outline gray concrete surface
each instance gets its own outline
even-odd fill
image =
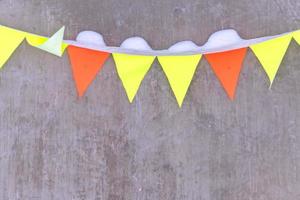
[[[33,48],[24,43],[20,46],[0,73],[0,200],[30,200],[41,199],[66,200],[70,199],[79,200],[91,199],[104,200],[238,200],[296,200],[300,198],[300,47],[292,41],[272,89],[268,90],[268,80],[259,63],[250,51],[247,55],[234,103],[229,101],[206,61],[202,60],[188,93],[182,109],[178,107],[165,77],[157,61],[145,79],[133,104],[129,104],[115,69],[111,58],[89,89],[85,97],[81,101],[77,98],[67,54],[59,58]],[[46,35],[50,35],[66,24],[66,38],[74,39],[79,31],[90,29],[103,33],[107,44],[118,45],[127,37],[135,35],[143,36],[155,48],[165,48],[180,40],[190,39],[202,45],[212,32],[225,28],[235,28],[245,39],[282,33],[300,28],[300,2],[296,0],[259,0],[255,1],[239,0],[161,0],[84,0],[0,0],[0,23],[24,30]]]

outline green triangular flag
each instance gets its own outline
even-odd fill
[[[27,40],[29,44],[37,48],[41,49],[50,53],[61,57],[64,51],[67,46],[67,44],[63,43],[63,39],[65,27],[64,26],[59,30],[54,34],[54,35],[49,38],[44,37],[32,34],[28,34],[26,37]]]

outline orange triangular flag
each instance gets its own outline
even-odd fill
[[[239,76],[242,66],[242,64],[246,54],[247,48],[243,48],[239,49],[233,50],[223,52],[207,54],[205,56],[212,68],[221,83],[228,95],[231,100],[233,100],[235,95],[236,87],[238,82]]]
[[[73,77],[75,81],[77,89],[78,94],[81,98],[83,95],[90,84],[94,79],[97,73],[99,72],[107,58],[109,57],[110,53],[104,52],[73,46],[70,45],[68,48],[68,52],[72,68],[73,73]]]

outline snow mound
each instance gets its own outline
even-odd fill
[[[96,32],[92,31],[83,31],[78,34],[76,38],[76,41],[83,44],[93,45],[102,46],[106,46],[102,35]]]
[[[171,46],[168,50],[168,51],[173,52],[181,52],[190,51],[194,51],[200,48],[193,42],[191,41],[182,41],[180,42],[179,42]]]
[[[222,30],[214,33],[210,36],[208,40],[202,47],[204,49],[218,48],[226,46],[228,46],[239,43],[243,41],[244,41],[235,30],[231,29],[225,29],[227,30]]]
[[[140,37],[133,37],[129,38],[123,41],[123,42],[120,47],[125,49],[140,50],[152,50],[152,49],[145,39],[144,39]]]

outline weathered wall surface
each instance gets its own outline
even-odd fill
[[[23,43],[0,72],[0,200],[22,200],[41,199],[46,200],[79,199],[116,200],[123,199],[202,200],[295,200],[300,198],[300,47],[293,41],[286,55],[272,89],[268,90],[268,80],[260,65],[251,52],[247,54],[235,102],[230,102],[206,61],[201,61],[182,108],[179,109],[159,64],[155,63],[144,81],[133,104],[129,105],[111,58],[90,87],[85,97],[78,101],[67,56],[59,58],[33,48]],[[225,28],[235,28],[245,39],[282,33],[300,28],[300,2],[296,0],[260,0],[256,1],[238,0],[163,0],[84,0],[0,0],[1,24],[49,36],[62,26],[66,24],[66,38],[73,40],[78,32],[88,29],[103,33],[107,44],[120,45],[123,40],[134,35],[143,36],[155,49],[166,48],[177,41],[190,39],[202,45],[212,32]]]

